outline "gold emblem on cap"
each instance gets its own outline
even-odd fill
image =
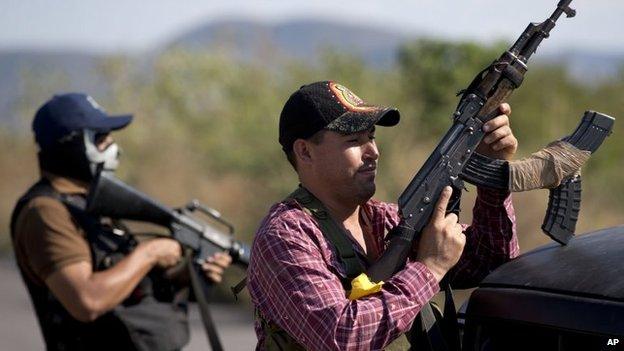
[[[362,112],[366,112],[373,111],[378,109],[378,107],[366,105],[362,99],[356,95],[350,90],[342,85],[330,81],[329,86],[331,90],[337,98],[342,105],[349,110],[353,111]]]

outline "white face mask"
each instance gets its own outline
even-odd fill
[[[119,163],[120,147],[114,142],[103,151],[99,151],[95,143],[96,131],[85,129],[83,134],[86,153],[86,156],[90,163],[90,167],[92,174],[96,173],[99,165],[103,164],[102,170],[113,171],[117,169]]]

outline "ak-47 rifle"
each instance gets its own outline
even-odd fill
[[[486,133],[482,129],[484,124],[499,114],[499,107],[523,81],[529,59],[543,40],[548,37],[559,17],[564,13],[569,17],[575,16],[575,11],[569,7],[571,0],[561,0],[553,14],[545,21],[539,24],[531,23],[514,44],[489,66],[477,75],[470,85],[464,91],[457,108],[453,115],[453,124],[449,130],[399,198],[398,202],[401,216],[407,225],[418,235],[429,222],[433,209],[443,188],[450,185],[453,189],[453,195],[449,203],[448,212],[458,212],[461,192],[464,188],[464,180],[477,185],[506,189],[510,188],[509,166],[506,161],[494,160],[474,152]],[[566,243],[573,234],[575,221],[574,212],[562,208],[566,206],[577,206],[581,199],[573,199],[577,204],[565,204],[558,200],[561,194],[569,194],[568,188],[581,183],[567,179],[559,187],[551,191],[551,206],[559,207],[549,210],[543,227],[552,238],[561,243]],[[563,139],[582,151],[594,152],[610,132],[613,124],[613,118],[599,113],[588,112],[575,132],[569,137]],[[580,192],[573,192],[573,197],[580,196]],[[566,224],[557,227],[556,223]]]
[[[428,223],[441,192],[447,186],[452,186],[453,192],[446,211],[458,213],[461,193],[464,188],[464,180],[476,185],[516,191],[529,190],[551,186],[549,206],[542,228],[553,239],[565,245],[573,235],[580,204],[580,176],[576,168],[552,184],[542,184],[531,187],[512,186],[512,170],[516,168],[513,163],[502,160],[495,160],[475,152],[486,133],[481,129],[485,123],[499,114],[499,107],[523,81],[529,59],[543,40],[548,37],[556,22],[563,13],[572,18],[576,12],[568,6],[572,0],[560,0],[552,15],[542,23],[531,23],[512,46],[495,61],[477,75],[462,95],[453,117],[453,124],[401,195],[398,201],[402,221],[400,233],[390,238],[390,244],[382,256],[367,272],[372,281],[386,280],[404,265],[412,243],[417,238]],[[597,112],[587,111],[574,133],[560,141],[568,148],[560,154],[561,158],[581,158],[577,168],[597,149],[612,130],[614,118]],[[528,179],[535,175],[521,175]]]
[[[442,191],[447,186],[452,186],[453,192],[446,211],[458,213],[464,180],[476,185],[515,191],[520,191],[551,187],[549,206],[542,228],[553,239],[563,244],[567,243],[573,235],[580,204],[580,181],[579,168],[611,132],[614,118],[588,110],[574,133],[563,139],[553,148],[548,147],[535,157],[540,162],[546,157],[546,163],[533,162],[553,166],[559,173],[554,181],[543,181],[542,177],[545,169],[533,169],[534,174],[516,174],[530,171],[530,167],[501,160],[495,160],[475,152],[486,134],[481,127],[499,114],[499,107],[522,83],[527,70],[527,63],[540,44],[549,34],[562,14],[572,17],[577,13],[569,6],[572,0],[561,0],[550,17],[541,23],[531,23],[512,46],[490,65],[478,74],[464,91],[453,115],[453,124],[401,195],[398,200],[401,222],[389,237],[390,242],[385,252],[368,270],[367,274],[373,282],[386,280],[403,267],[415,241],[429,222]],[[440,284],[446,293],[444,321],[447,342],[451,350],[458,350],[460,345],[456,314],[449,282],[446,277]],[[421,318],[422,325],[428,319],[433,320],[433,312],[424,306],[421,312],[430,316]],[[561,174],[561,168],[569,173]],[[525,179],[539,179],[532,182]],[[562,164],[568,167],[558,167]]]

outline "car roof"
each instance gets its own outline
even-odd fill
[[[480,285],[484,287],[513,287],[597,298],[624,302],[624,225],[577,236],[564,246],[554,243],[540,247],[522,255],[508,263],[503,265],[486,277]]]
[[[467,321],[476,319],[505,320],[553,327],[561,329],[595,333],[599,334],[624,336],[624,225],[577,236],[564,246],[554,243],[530,251],[503,265],[487,276],[470,297],[466,315]]]

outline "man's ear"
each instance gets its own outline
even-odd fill
[[[310,147],[311,147],[311,143],[305,140],[301,139],[297,139],[293,144],[293,151],[298,163],[301,164],[309,163],[312,161],[312,157]]]

